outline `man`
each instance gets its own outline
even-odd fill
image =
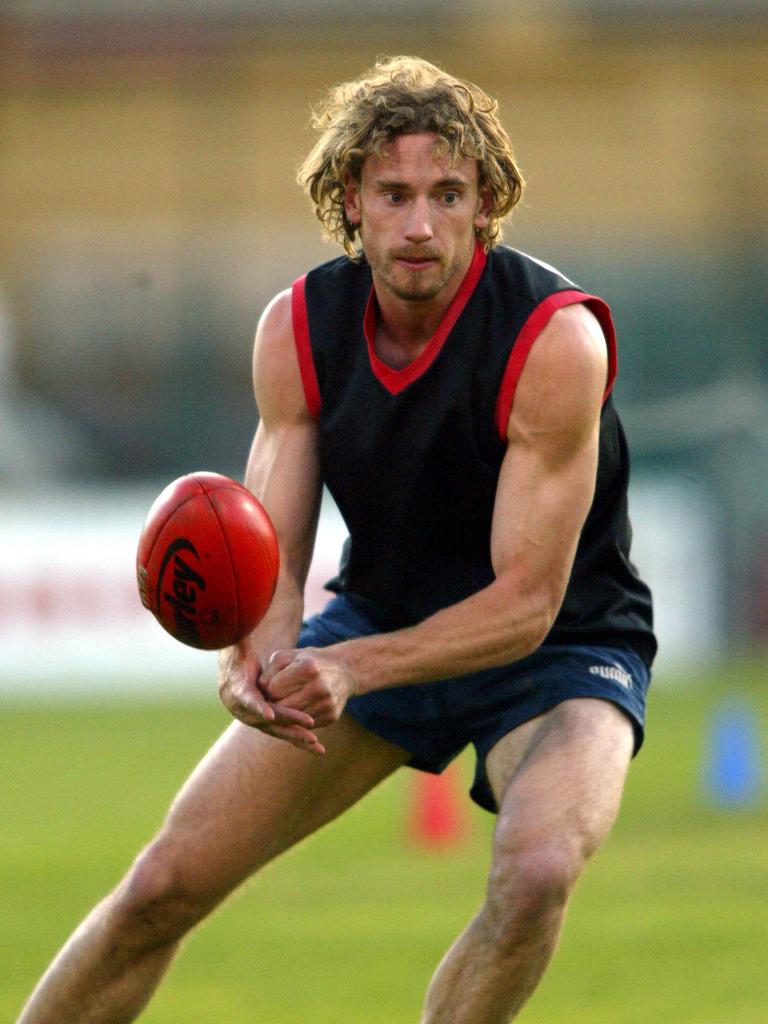
[[[322,137],[301,172],[322,223],[346,246],[348,255],[317,268],[272,302],[259,322],[254,359],[255,394],[261,416],[245,478],[271,514],[281,543],[282,573],[270,612],[248,641],[221,654],[220,695],[236,721],[208,754],[176,799],[163,828],[114,892],[87,918],[52,965],[21,1017],[24,1024],[133,1021],[161,978],[182,935],[252,872],[348,807],[403,764],[438,772],[470,741],[478,753],[473,798],[498,815],[486,901],[441,962],[427,992],[422,1024],[500,1024],[514,1017],[536,986],[555,946],[571,888],[615,819],[628,763],[641,742],[648,669],[654,653],[649,594],[629,562],[626,447],[609,395],[616,365],[608,307],[541,263],[496,244],[500,220],[520,198],[523,185],[493,100],[419,59],[394,58],[331,92],[318,121]],[[329,608],[301,628],[302,600],[323,483],[330,487],[350,529],[351,539]]]

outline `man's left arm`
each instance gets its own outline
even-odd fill
[[[570,576],[580,533],[594,494],[598,453],[600,413],[607,375],[607,346],[598,322],[584,305],[578,304],[557,311],[532,347],[518,384],[508,425],[507,448],[500,474],[493,515],[491,553],[495,579],[490,585],[458,603],[445,608],[413,627],[344,642],[325,648],[275,652],[263,680],[271,699],[311,714],[317,727],[336,721],[350,695],[393,686],[448,678],[515,661],[533,652],[543,641],[558,614]]]

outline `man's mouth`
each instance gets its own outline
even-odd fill
[[[425,269],[432,266],[438,262],[437,257],[432,255],[424,255],[402,254],[395,257],[396,261],[407,268],[416,270]]]

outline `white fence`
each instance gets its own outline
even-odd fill
[[[60,490],[0,497],[0,689],[8,695],[49,698],[53,693],[149,691],[156,693],[214,686],[215,655],[188,649],[167,635],[140,603],[135,584],[135,551],[141,525],[158,488]],[[722,635],[716,535],[707,501],[675,480],[639,482],[633,494],[633,517],[636,523],[635,558],[654,587],[663,666],[692,664],[716,652]],[[326,598],[322,585],[334,572],[345,531],[337,512],[330,502],[325,502],[307,592],[308,611],[318,610]]]
[[[156,492],[149,489],[98,489],[65,492],[55,491],[0,499],[0,689],[32,697],[61,689],[71,692],[149,689],[157,693],[174,689],[215,685],[216,655],[185,647],[166,634],[140,603],[135,581],[136,547],[143,520]],[[335,571],[338,550],[344,537],[343,526],[333,508],[324,511],[306,597],[309,611],[319,610],[324,601],[323,584]]]

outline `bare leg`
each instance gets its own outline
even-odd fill
[[[183,935],[255,870],[344,811],[406,760],[407,753],[369,733],[350,719],[345,718],[322,732],[327,754],[319,758],[235,722],[202,761],[179,794],[157,839],[139,856],[125,879],[83,922],[53,962],[19,1018],[18,1024],[124,1024],[135,1019],[160,981]]]
[[[501,740],[488,758],[488,775],[501,809],[494,834],[493,857],[486,898],[480,911],[444,957],[427,992],[422,1024],[505,1024],[516,1015],[536,987],[554,951],[565,914],[568,897],[586,861],[607,834],[617,813],[632,747],[632,728],[623,714],[610,703],[584,699],[565,702]]]

